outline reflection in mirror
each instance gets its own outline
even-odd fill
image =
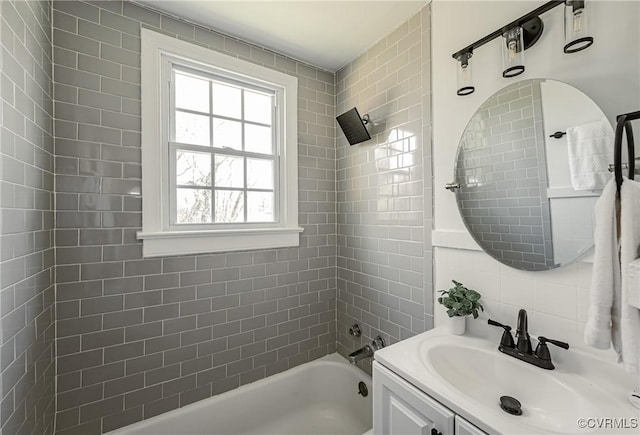
[[[605,115],[590,98],[570,85],[551,80],[538,79],[521,81],[510,85],[490,97],[472,116],[460,140],[455,169],[456,182],[460,185],[457,194],[458,207],[465,225],[477,243],[490,255],[504,264],[523,270],[547,270],[575,261],[593,246],[593,208],[601,190],[574,190],[571,184],[568,159],[567,136],[549,137],[557,131],[565,132],[568,128],[603,119]]]

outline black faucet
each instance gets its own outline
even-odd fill
[[[518,351],[527,354],[532,354],[532,348],[530,338],[528,331],[528,326],[527,313],[525,309],[520,309],[518,314],[517,323],[516,335],[517,341],[516,346]]]
[[[551,355],[546,343],[550,343],[565,349],[569,349],[569,344],[564,342],[550,339],[542,336],[538,337],[538,343],[534,353],[532,350],[531,342],[528,330],[527,314],[526,310],[521,309],[518,314],[517,326],[516,333],[517,343],[514,342],[511,332],[511,327],[489,319],[488,324],[495,326],[502,327],[504,330],[499,347],[499,351],[508,355],[516,358],[544,369],[551,370],[555,368],[551,360]]]

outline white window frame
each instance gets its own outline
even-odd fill
[[[153,257],[299,246],[299,235],[302,231],[298,224],[297,127],[297,78],[184,41],[142,28],[141,74],[142,138],[142,229],[136,236],[143,241],[143,257]],[[276,90],[276,103],[278,107],[275,125],[278,135],[276,146],[279,152],[278,185],[273,187],[278,191],[278,209],[274,210],[278,222],[266,224],[245,223],[232,225],[182,226],[171,225],[171,194],[168,181],[170,160],[169,128],[170,100],[169,78],[163,71],[163,64],[170,58],[182,65],[194,67],[200,66],[205,70],[215,70],[231,78],[250,83],[263,83],[264,87]]]

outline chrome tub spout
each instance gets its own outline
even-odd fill
[[[375,351],[384,347],[385,344],[381,336],[377,336],[371,343],[364,346],[349,354],[348,359],[351,364],[355,364],[365,359],[373,357]]]

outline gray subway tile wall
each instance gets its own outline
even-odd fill
[[[432,226],[431,201],[432,172],[431,168],[430,9],[426,7],[337,73],[337,88],[336,113],[341,114],[356,105],[361,114],[369,113],[373,124],[370,128],[371,140],[351,147],[340,130],[336,138],[337,160],[336,174],[338,231],[337,278],[338,291],[337,316],[338,350],[344,356],[381,335],[388,345],[433,327],[431,255],[430,235]],[[352,323],[359,323],[363,333],[361,338],[350,337],[348,331]],[[366,371],[371,373],[371,360],[358,363]]]
[[[245,384],[336,351],[336,263],[334,75],[266,50],[128,2],[54,1],[53,6],[53,30],[56,129],[57,269],[57,368],[58,382],[57,433],[99,434]],[[140,30],[143,26],[299,77],[299,222],[304,229],[299,248],[207,255],[145,259],[135,234],[141,227],[140,108]]]
[[[51,1],[1,1],[0,6],[0,38],[1,106],[0,158],[1,162],[0,183],[1,228],[0,235],[0,434],[25,433],[54,433],[55,398],[54,344],[55,336],[54,285],[53,189],[54,181],[53,151],[54,147],[53,134],[51,12]]]
[[[432,327],[432,283],[430,234],[432,223],[431,123],[429,6],[424,9],[335,75],[253,45],[125,1],[0,2],[3,53],[2,78],[3,119],[2,138],[2,284],[0,306],[2,332],[1,421],[3,433],[50,433],[54,431],[61,434],[99,434],[238,387],[337,350],[344,354],[363,344],[345,334],[351,322],[359,321],[368,339],[380,332],[389,344]],[[143,259],[136,233],[141,227],[140,168],[140,30],[143,26],[299,77],[299,220],[304,229],[299,248],[149,259]],[[335,129],[336,108],[342,111],[354,105],[369,112],[374,120],[373,141],[351,149]]]

